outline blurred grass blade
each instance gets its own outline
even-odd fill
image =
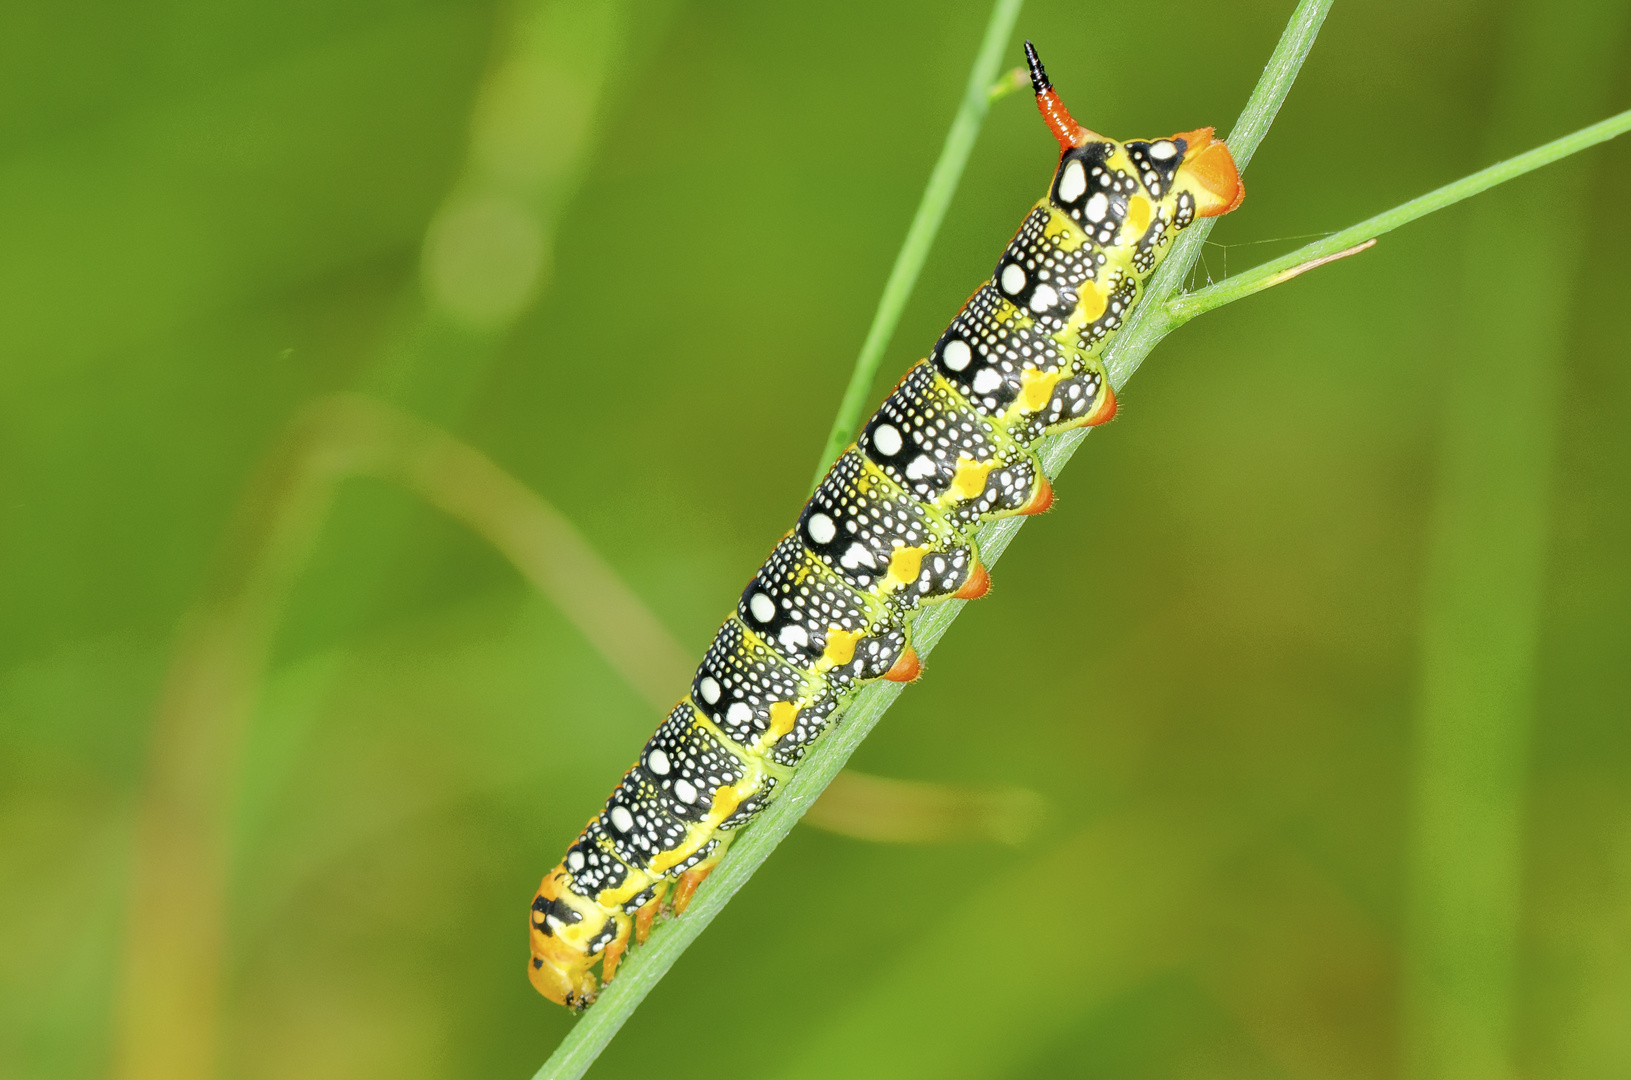
[[[1206,828],[1207,815],[1167,803],[1110,816],[1059,840],[1044,854],[1007,870],[994,883],[974,874],[958,899],[928,909],[944,913],[928,932],[876,971],[811,1032],[805,1045],[790,1048],[773,1075],[779,1080],[809,1080],[864,1075],[910,1080],[978,1080],[986,1077],[1027,1075],[1025,1055],[1043,1051],[1080,1024],[1083,1016],[1182,960],[1184,935],[1205,878],[1240,840]],[[1022,948],[1000,958],[991,956],[991,912],[1013,903],[1014,882],[1047,882],[1050,895],[1069,899],[1067,918],[1084,932],[1050,934],[1044,947]]]
[[[230,813],[242,742],[284,604],[312,549],[340,484],[349,478],[370,475],[397,481],[490,540],[567,617],[637,691],[661,708],[689,675],[689,658],[638,599],[558,512],[471,447],[389,406],[357,395],[340,395],[314,405],[299,418],[281,452],[272,456],[246,504],[208,596],[185,622],[156,718],[146,785],[139,809],[126,958],[120,991],[119,1077],[198,1079],[214,1075],[219,1018]]]
[[[630,0],[582,4],[567,0],[531,0],[517,5],[502,31],[499,50],[477,91],[469,126],[469,144],[460,171],[428,224],[420,255],[420,287],[402,305],[403,316],[355,387],[439,424],[455,428],[483,386],[504,336],[533,305],[551,278],[556,232],[605,128],[606,103],[618,81],[658,37],[673,4],[647,5],[639,20],[631,19]]]
[[[218,1023],[229,840],[227,824],[244,732],[257,697],[282,608],[315,543],[340,484],[352,477],[371,476],[394,481],[464,524],[501,551],[656,711],[665,710],[690,677],[692,659],[565,517],[484,455],[432,425],[362,395],[341,394],[317,403],[301,415],[281,453],[274,455],[243,515],[230,559],[207,600],[186,622],[157,718],[147,790],[141,806],[125,980],[122,992],[121,1076],[211,1076]],[[899,841],[986,838],[1017,843],[1035,822],[1037,796],[1019,789],[971,789],[869,778],[838,790],[817,826],[857,838]]]
[[[865,686],[783,789],[779,797],[734,844],[683,915],[660,926],[643,947],[632,950],[612,982],[535,1075],[534,1080],[578,1080],[654,986],[798,822],[905,687],[900,683],[880,682]],[[1242,159],[1250,158],[1289,89],[1323,22],[1332,0],[1301,0],[1236,125]],[[1151,284],[1153,302],[1158,305],[1174,292],[1198,257],[1205,229],[1198,225],[1188,233],[1201,235],[1185,246],[1183,237]],[[915,650],[926,659],[965,604],[954,599],[924,611],[911,625]],[[980,529],[978,540],[983,559],[993,567],[1025,519],[1007,519]],[[1039,453],[1048,476],[1054,476],[1082,440],[1078,432],[1044,441]],[[991,48],[986,41],[968,85],[982,95],[994,77],[1001,47]],[[1160,338],[1160,331],[1147,326],[1124,350],[1122,381]],[[1124,335],[1135,328],[1139,315],[1152,305],[1148,299],[1136,311]],[[982,69],[990,53],[989,70]]]
[[[471,446],[411,416],[361,396],[347,395],[332,399],[321,408],[330,415],[327,426],[339,441],[360,441],[372,450],[371,472],[399,483],[480,535],[504,555],[539,592],[555,606],[647,703],[660,712],[671,706],[677,690],[689,682],[693,660],[639,598],[558,510]]]
[[[1415,757],[1415,811],[1405,984],[1406,1074],[1421,1080],[1499,1080],[1520,1075],[1514,1033],[1530,734],[1534,717],[1559,393],[1581,251],[1578,231],[1592,220],[1586,169],[1577,166],[1547,178],[1547,183],[1504,188],[1472,208],[1464,256],[1462,332],[1448,356],[1448,388],[1442,420],[1438,485],[1423,592],[1420,701]],[[1528,0],[1513,7],[1506,30],[1505,67],[1485,142],[1491,150],[1603,107],[1630,8],[1624,2],[1564,7]],[[1631,127],[1631,113],[1612,126]]]
[[[990,105],[1001,95],[995,93],[998,73],[1023,0],[996,0],[958,110],[886,284],[827,439],[811,486],[818,484],[840,452],[854,437],[884,352],[888,346],[953,197]]]
[[[268,462],[245,519],[239,560],[219,567],[211,594],[186,621],[159,702],[148,753],[148,774],[136,814],[134,866],[116,1023],[114,1070],[120,1080],[207,1080],[217,1069],[228,841],[227,820],[241,743],[282,601],[306,559],[338,478],[357,471],[359,445],[319,438],[307,448]],[[581,169],[591,116],[622,38],[623,2],[584,6],[554,0],[517,5],[509,41],[480,87],[467,166],[425,244],[427,305],[420,320],[410,319],[368,381],[401,398],[456,413],[473,395],[492,356],[492,333],[530,304],[544,277],[552,228]],[[502,310],[478,295],[484,290],[502,299]]]
[[[988,94],[991,102],[995,102],[1014,93],[1030,88],[1029,72],[1023,64],[1012,68],[989,87]]]
[[[635,18],[630,0],[583,4],[568,0],[524,0],[501,12],[493,61],[475,92],[465,155],[425,230],[419,250],[419,276],[396,302],[396,315],[351,387],[450,430],[458,430],[490,379],[494,365],[517,325],[550,285],[558,228],[611,124],[617,97],[643,59],[661,41],[676,5],[670,0],[646,0]],[[421,520],[406,508],[397,505],[336,515],[326,533],[314,587],[323,597],[324,621],[315,627],[318,635],[340,638],[389,605],[393,575]]]
[[[970,787],[877,777],[847,769],[838,774],[803,818],[801,823],[862,840],[890,843],[929,843],[969,840],[991,840],[1011,845],[1021,844],[1035,832],[1045,808],[1041,795],[1026,788],[1007,786]]]

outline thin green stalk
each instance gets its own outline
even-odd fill
[[[879,304],[857,359],[811,485],[818,484],[840,452],[853,440],[882,358],[915,285],[951,201],[990,105],[998,97],[997,76],[1023,0],[996,0],[961,103],[880,298]]]
[[[1233,129],[1225,140],[1240,172],[1244,173],[1290,89],[1332,5],[1332,0],[1301,0]],[[1179,291],[1196,262],[1217,219],[1204,219],[1182,233],[1148,286],[1141,302],[1108,350],[1105,361],[1110,382],[1118,392],[1164,335],[1176,326],[1166,316],[1165,301]],[[1061,438],[1069,438],[1061,465],[1087,432],[1081,429]]]
[[[1457,333],[1442,357],[1446,379],[1439,431],[1437,482],[1422,590],[1406,932],[1401,984],[1403,1076],[1416,1080],[1505,1080],[1541,1069],[1521,1056],[1522,930],[1531,737],[1539,709],[1539,674],[1560,406],[1583,251],[1578,232],[1594,211],[1588,170],[1575,168],[1535,185],[1498,191],[1468,212]],[[1544,0],[1523,0],[1511,7],[1485,140],[1492,145],[1550,129],[1558,116],[1591,116],[1610,97],[1631,12],[1629,0],[1561,7]],[[1589,131],[1631,127],[1631,112],[1524,156],[1546,160],[1551,147],[1589,145]],[[1512,253],[1521,253],[1522,272],[1513,274]]]
[[[1303,269],[1305,264],[1338,253],[1505,182],[1631,130],[1631,109],[1491,166],[1255,268],[1199,290],[1182,295],[1166,304],[1166,314],[1174,327],[1198,315],[1281,283],[1290,271]]]
[[[654,986],[789,833],[904,689],[903,684],[881,681],[867,685],[843,713],[841,719],[784,786],[779,797],[734,844],[683,915],[659,927],[644,946],[631,951],[616,978],[536,1074],[533,1080],[578,1080]],[[1249,160],[1279,108],[1313,42],[1333,0],[1301,0],[1238,124],[1237,162]],[[965,604],[954,600],[926,609],[912,624],[912,641],[919,655],[927,658]],[[1199,256],[1199,242],[1177,247],[1151,285],[1161,299],[1177,287]],[[978,540],[983,562],[993,567],[1025,519],[1007,519],[981,529]],[[1080,442],[1080,431],[1045,441],[1039,452],[1045,471],[1053,477]],[[993,80],[1001,49],[982,48],[970,85],[982,98]],[[1160,336],[1148,337],[1134,339],[1129,372]],[[850,387],[871,385],[865,348]],[[905,246],[918,243],[925,253],[934,233],[931,228],[918,239],[916,221]],[[887,324],[891,330],[906,295],[903,291]],[[994,29],[1007,3],[1002,0],[992,18]],[[887,288],[880,318],[890,304]],[[1124,335],[1138,326],[1136,314]],[[931,224],[937,227],[941,215],[935,212]],[[905,247],[896,267],[906,260]]]

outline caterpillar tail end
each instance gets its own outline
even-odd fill
[[[557,867],[544,880],[534,900],[529,920],[531,957],[528,966],[529,979],[536,990],[551,1001],[580,1012],[595,1000],[601,986],[590,966],[601,958],[589,952],[589,943],[604,924],[604,914],[597,923],[593,916],[599,912],[592,904],[575,905],[563,895],[561,884],[565,868]],[[574,911],[583,917],[576,923],[567,923],[556,913],[564,910]]]
[[[1183,161],[1176,174],[1175,183],[1188,182],[1187,186],[1197,200],[1197,216],[1215,217],[1232,211],[1240,206],[1245,196],[1244,188],[1236,164],[1225,143],[1215,138],[1214,129],[1209,127],[1174,135],[1173,140],[1183,140],[1187,147]]]

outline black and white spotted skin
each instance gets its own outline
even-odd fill
[[[993,269],[922,362],[908,371],[836,463],[744,592],[702,660],[689,690],[537,893],[531,915],[532,981],[545,996],[574,1008],[584,1008],[597,994],[596,962],[609,981],[632,936],[642,937],[669,897],[678,911],[725,851],[734,832],[763,808],[860,687],[877,677],[908,681],[919,672],[910,637],[913,615],[926,602],[983,595],[988,579],[973,534],[982,521],[1047,509],[1053,495],[1033,448],[1048,433],[1109,420],[1116,406],[1100,357],[1176,234],[1197,218],[1231,210],[1241,196],[1232,160],[1208,128],[1155,141],[1114,142],[1082,129],[1071,120],[1027,45],[1039,107],[1062,148],[1048,194],[1029,212]]]

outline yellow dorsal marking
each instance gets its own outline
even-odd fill
[[[916,547],[900,547],[893,552],[889,566],[889,574],[897,583],[906,584],[916,580],[920,572],[922,560],[925,554],[925,549]]]
[[[1036,412],[1045,407],[1052,395],[1054,387],[1063,374],[1061,371],[1045,373],[1032,369],[1027,369],[1022,372],[1022,386],[1020,396],[1025,412]]]
[[[962,499],[974,499],[984,491],[987,477],[993,466],[993,462],[981,463],[964,458],[960,459],[952,486],[953,491]]]
[[[777,701],[771,704],[769,709],[771,722],[766,734],[768,745],[774,745],[794,729],[798,710],[797,706],[790,702]]]
[[[862,634],[834,626],[829,628],[823,657],[834,666],[841,666],[850,662],[853,657],[856,644],[861,638]],[[772,717],[774,718],[774,706],[772,706]]]
[[[1106,306],[1105,296],[1096,282],[1087,282],[1081,287],[1077,312],[1084,325],[1094,322],[1104,313]]]
[[[1150,203],[1143,196],[1134,196],[1129,202],[1129,206],[1125,221],[1126,227],[1130,230],[1129,239],[1134,240],[1143,236],[1150,224],[1152,211]]]
[[[1045,206],[1049,211],[1049,219],[1044,228],[1044,236],[1058,245],[1061,251],[1068,253],[1078,250],[1087,238],[1081,227],[1052,205],[1050,199],[1044,199],[1038,206]]]
[[[728,818],[738,807],[742,800],[735,787],[729,786],[720,786],[714,793],[710,817],[716,824]]]

